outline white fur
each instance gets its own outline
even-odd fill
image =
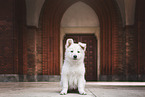
[[[63,95],[67,94],[68,89],[76,89],[78,88],[79,93],[83,95],[87,94],[86,93],[84,90],[85,86],[85,70],[84,61],[86,46],[86,44],[79,42],[78,44],[74,43],[72,39],[67,39],[67,41],[65,47],[66,49],[65,54],[65,58],[64,63],[62,67],[61,77],[61,81],[62,91],[61,90],[60,94]],[[77,59],[76,57],[77,55]]]

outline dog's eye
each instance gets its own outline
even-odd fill
[[[73,51],[70,52],[73,53]]]
[[[80,51],[76,51],[79,53],[80,53]]]

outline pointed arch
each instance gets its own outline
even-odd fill
[[[57,2],[50,0],[46,0],[42,12],[41,10],[41,14],[40,23],[42,24],[42,28],[43,36],[42,34],[43,58],[43,74],[54,75],[59,75],[60,73],[60,58],[59,60],[60,52],[59,48],[60,46],[60,42],[59,44],[60,38],[60,25],[63,15],[68,8],[73,4],[79,1],[83,2],[90,6],[90,7],[94,9],[94,10],[98,16],[100,23],[100,28],[101,36],[100,34],[101,40],[101,59],[100,76],[102,76],[103,77],[99,79],[103,81],[104,76],[111,75],[120,75],[118,74],[123,73],[120,69],[120,67],[124,65],[122,62],[124,56],[120,57],[124,50],[122,43],[123,43],[123,38],[119,36],[123,36],[122,29],[122,21],[119,9],[115,0],[89,0],[58,0]],[[107,80],[113,80],[113,76],[112,79],[104,79]],[[118,78],[119,80],[119,76],[117,76]]]
[[[79,1],[75,3],[68,8],[65,12],[62,18],[61,23],[61,27],[95,27],[99,26],[99,21],[98,17],[93,9],[88,5],[83,2]]]

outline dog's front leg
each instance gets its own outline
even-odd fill
[[[62,76],[61,80],[62,88],[62,92],[61,90],[60,95],[66,95],[68,90],[68,80],[67,76]]]
[[[85,86],[85,82],[86,82],[83,76],[79,78],[78,83],[78,90],[81,95],[86,95],[86,92],[84,90]]]

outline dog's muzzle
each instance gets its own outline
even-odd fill
[[[77,60],[77,55],[74,55],[73,58],[75,60]]]

